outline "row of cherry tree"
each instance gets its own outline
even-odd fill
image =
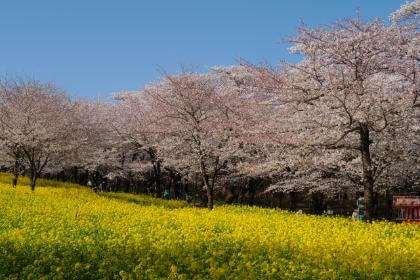
[[[187,181],[198,176],[207,194],[208,209],[213,209],[214,189],[225,184],[233,184],[242,178],[265,178],[270,182],[267,191],[350,192],[363,188],[366,202],[366,217],[372,219],[372,196],[375,189],[380,190],[410,185],[418,188],[419,120],[419,55],[420,43],[418,19],[420,0],[403,5],[392,17],[393,24],[388,25],[379,20],[363,22],[358,19],[346,19],[325,27],[313,29],[301,25],[296,36],[289,40],[293,45],[289,50],[302,56],[301,62],[294,64],[282,63],[277,67],[244,63],[229,67],[213,67],[209,73],[193,73],[184,71],[177,75],[164,74],[161,80],[146,87],[139,92],[117,94],[113,103],[92,103],[71,101],[52,84],[44,84],[29,80],[3,79],[0,85],[0,149],[2,160],[12,164],[15,184],[22,169],[29,170],[32,190],[44,169],[49,166],[78,165],[92,170],[101,165],[115,166],[114,170],[120,177],[132,172],[151,171],[158,192],[162,192],[162,170]],[[147,155],[147,160],[138,160],[139,155]]]

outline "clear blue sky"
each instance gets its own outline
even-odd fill
[[[136,90],[159,77],[158,66],[169,72],[176,72],[182,64],[202,70],[214,65],[231,65],[240,57],[256,63],[265,60],[274,64],[280,59],[292,60],[282,39],[294,34],[301,19],[311,27],[333,22],[339,18],[355,16],[358,7],[363,19],[381,18],[388,19],[389,14],[400,6],[405,0],[229,0],[119,0],[25,0],[0,0],[0,74],[24,75],[43,81],[53,81],[74,97],[106,99],[113,91]]]

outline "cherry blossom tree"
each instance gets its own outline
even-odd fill
[[[20,146],[20,145],[13,143],[6,143],[6,141],[1,140],[3,147],[0,151],[0,155],[1,161],[3,164],[7,164],[11,169],[13,177],[12,180],[12,186],[15,188],[18,182],[19,175],[24,171],[25,167],[24,161],[23,152]]]
[[[153,131],[159,138],[157,150],[165,165],[172,166],[179,171],[187,170],[191,174],[199,174],[207,194],[207,205],[209,209],[213,209],[214,188],[221,171],[227,168],[229,161],[238,150],[240,146],[243,124],[242,125],[243,116],[238,109],[242,103],[233,92],[225,90],[220,79],[211,74],[198,74],[184,73],[177,75],[166,75],[162,81],[146,88],[144,93],[150,97],[150,113],[153,117]]]
[[[89,175],[87,179],[91,181],[93,188],[101,190],[105,190],[105,181],[109,179],[111,180],[117,177],[124,177],[129,171],[126,161],[131,151],[131,147],[119,137],[113,129],[112,124],[114,111],[118,109],[118,105],[108,102],[80,102],[76,108],[73,118],[77,120],[77,126],[79,133],[79,140],[80,144],[76,154],[75,154],[68,163],[69,166],[76,166],[88,172]]]
[[[366,204],[366,218],[372,220],[372,196],[375,183],[385,169],[386,161],[381,160],[381,155],[387,156],[411,149],[407,145],[418,128],[414,116],[413,103],[419,83],[418,76],[419,68],[418,61],[414,60],[409,51],[413,37],[418,36],[415,32],[406,32],[406,27],[396,26],[388,27],[378,20],[372,22],[362,23],[358,20],[345,20],[324,28],[312,29],[302,26],[297,37],[289,39],[294,45],[290,50],[303,56],[303,61],[297,64],[285,65],[283,71],[277,71],[267,67],[250,67],[251,71],[260,77],[259,86],[273,93],[273,99],[279,104],[277,116],[280,131],[289,136],[283,139],[288,140],[290,145],[296,144],[302,149],[307,146],[317,156],[310,158],[311,164],[317,166],[334,166],[339,170],[354,171],[354,165],[359,168],[363,184]],[[404,74],[399,66],[404,65]],[[388,164],[392,164],[393,160],[388,160]]]
[[[252,205],[253,198],[256,193],[258,188],[260,191],[267,186],[268,182],[274,182],[277,177],[281,174],[289,162],[285,159],[285,154],[291,150],[279,140],[284,136],[278,133],[279,121],[275,116],[278,104],[272,98],[272,93],[269,88],[264,88],[260,82],[259,76],[254,71],[250,71],[247,66],[235,65],[231,66],[215,66],[210,69],[223,80],[223,87],[225,91],[230,92],[237,97],[241,104],[237,110],[243,113],[240,124],[244,125],[241,129],[243,132],[240,137],[241,144],[234,157],[229,162],[229,172],[222,179],[224,182],[224,187],[229,197],[229,192],[235,191],[232,187],[237,188],[238,196],[238,203],[241,203],[242,197],[246,192],[249,197],[249,201]]]
[[[418,0],[414,0],[414,1],[403,4],[400,8],[400,9],[392,13],[390,17],[393,22],[395,23],[408,22],[416,24],[418,27],[420,16],[420,1]]]
[[[0,146],[3,152],[7,154],[9,158],[14,164],[14,170],[15,178],[13,184],[17,182],[17,169],[21,168],[24,161],[25,167],[29,169],[31,190],[35,189],[36,182],[44,168],[50,163],[59,163],[75,146],[75,144],[78,140],[74,131],[74,122],[72,118],[73,105],[67,97],[62,93],[52,84],[43,84],[33,80],[15,79],[4,79],[1,84],[0,89],[0,125],[2,132],[0,138]]]
[[[156,147],[162,137],[154,132],[154,116],[151,105],[150,97],[144,92],[137,92],[135,93],[121,93],[114,95],[114,99],[121,101],[115,107],[109,118],[108,124],[116,135],[118,136],[119,142],[125,143],[125,145],[131,147],[131,152],[139,156],[144,155],[144,160],[127,161],[130,169],[136,172],[144,173],[150,171],[153,182],[155,192],[158,197],[162,197],[162,183],[163,177],[162,164],[162,160],[158,155]]]

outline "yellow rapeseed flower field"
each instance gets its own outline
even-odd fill
[[[295,214],[280,210],[230,206],[215,207],[214,211],[191,207],[181,201],[165,201],[144,196],[115,193],[95,193],[88,189],[72,184],[41,180],[38,188],[32,193],[28,187],[20,185],[14,190],[7,182],[10,178],[3,174],[0,179],[0,279],[420,279],[420,226],[395,224],[390,222],[377,222],[370,224],[355,222],[345,218],[332,218]]]

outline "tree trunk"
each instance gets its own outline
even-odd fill
[[[155,189],[157,197],[162,198],[163,190],[162,192],[161,181],[161,166],[159,161],[152,160],[153,172],[155,184]]]
[[[37,182],[37,177],[38,176],[34,175],[32,177],[31,175],[30,181],[30,185],[31,191],[34,191],[35,190],[36,180]]]
[[[212,210],[213,208],[213,202],[214,198],[213,193],[213,188],[207,183],[205,183],[205,184],[207,191],[207,206],[209,210]]]
[[[237,200],[239,205],[242,205],[243,203],[244,194],[244,190],[242,185],[239,186],[238,196],[238,200]]]
[[[210,179],[206,168],[205,163],[201,158],[200,163],[201,174],[203,181],[205,189],[206,187],[207,199],[207,206],[209,210],[212,210],[213,208],[213,204],[214,196],[213,192],[214,178],[213,179],[213,184],[210,184]]]
[[[225,198],[225,203],[228,204],[232,204],[234,199],[234,195],[231,189],[231,186],[226,183],[225,183],[223,187],[223,191]]]
[[[323,212],[324,211],[323,206],[323,199],[324,201],[323,193],[315,192],[311,194],[312,204],[312,213],[316,214],[317,215],[321,215]]]
[[[18,179],[21,168],[20,160],[18,159],[16,159],[13,167],[13,173],[12,186],[15,187],[17,186]]]
[[[12,182],[12,186],[15,187],[17,186],[18,178],[19,174],[18,173],[14,173],[13,175]]]
[[[289,193],[290,201],[290,210],[292,211],[296,211],[297,205],[296,206],[297,202],[296,194],[295,192],[291,192]]]
[[[209,175],[208,177],[207,173],[203,172],[202,174],[205,190],[206,188],[207,200],[207,206],[209,210],[212,210],[213,208],[214,195],[213,192],[213,187],[209,182]]]
[[[370,151],[370,146],[369,129],[366,124],[360,124],[360,148],[362,160],[363,176],[364,193],[365,209],[365,216],[367,221],[371,223],[373,216],[373,189],[374,181],[372,171],[372,167]]]
[[[177,199],[181,198],[181,192],[182,192],[180,184],[180,175],[176,173],[170,169],[167,169],[169,173],[170,177],[170,181],[169,188],[172,190],[169,192],[173,193],[173,197]]]
[[[34,191],[35,190],[36,182],[38,178],[38,174],[34,166],[34,165],[31,166],[30,177],[30,185],[31,191]]]
[[[390,190],[386,190],[385,194],[386,204],[386,217],[389,221],[390,220],[393,218],[393,209],[392,196]]]
[[[253,206],[254,204],[254,200],[257,187],[260,184],[259,179],[256,179],[256,181],[250,180],[250,182],[248,184],[248,191],[249,199],[248,204],[249,206]]]

